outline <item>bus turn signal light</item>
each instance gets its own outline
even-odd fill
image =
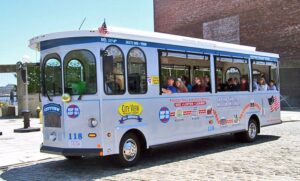
[[[88,137],[93,138],[97,136],[97,134],[95,133],[90,133],[89,132]]]

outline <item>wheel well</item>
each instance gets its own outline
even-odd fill
[[[141,148],[142,150],[146,150],[147,146],[147,144],[146,139],[144,135],[140,130],[136,129],[130,129],[132,130],[128,130],[124,135],[128,133],[132,133],[136,135],[138,138],[141,144]]]
[[[260,122],[258,116],[254,114],[254,115],[251,116],[249,120],[253,119],[257,124],[258,128],[258,133],[260,133]]]

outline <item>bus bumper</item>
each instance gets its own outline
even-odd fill
[[[101,148],[78,148],[80,149],[62,148],[54,147],[44,146],[42,143],[40,150],[40,152],[45,153],[55,154],[59,155],[68,156],[102,156],[103,152],[103,149]]]

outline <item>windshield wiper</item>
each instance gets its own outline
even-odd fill
[[[48,100],[52,102],[53,101],[49,95],[47,90],[45,88],[45,93],[48,99]]]

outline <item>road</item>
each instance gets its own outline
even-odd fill
[[[115,166],[112,162],[110,158],[84,158],[81,160],[69,161],[61,157],[47,157],[43,160],[31,161],[23,162],[16,164],[4,166],[0,169],[0,179],[7,180],[96,180],[202,180],[300,180],[300,121],[291,115],[292,119],[284,121],[283,124],[262,128],[259,136],[256,142],[252,143],[241,143],[236,141],[233,136],[228,135],[185,143],[149,151],[145,153],[142,159],[137,166],[130,168],[120,168]]]

